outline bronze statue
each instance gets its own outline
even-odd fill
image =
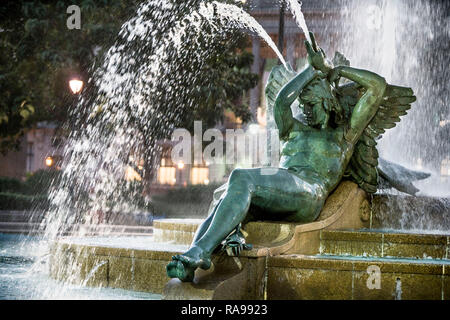
[[[336,66],[327,61],[324,51],[317,46],[312,33],[311,42],[305,42],[308,54],[309,66],[299,74],[280,65],[272,70],[266,89],[268,110],[273,109],[273,115],[282,143],[280,165],[271,175],[261,174],[261,168],[236,169],[231,173],[227,185],[220,188],[223,194],[213,202],[209,215],[196,232],[192,245],[186,253],[174,256],[167,266],[167,276],[185,281],[192,281],[197,268],[208,269],[211,264],[211,254],[221,243],[234,249],[234,254],[238,254],[243,249],[249,249],[240,230],[240,225],[252,218],[280,220],[303,223],[314,221],[318,216],[328,196],[344,177],[354,180],[361,188],[370,193],[376,192],[382,179],[401,191],[412,193],[417,191],[410,181],[424,178],[429,175],[412,171],[385,161],[379,163],[375,140],[387,129],[394,127],[416,99],[411,88],[388,85],[384,78],[372,72],[351,67],[344,57],[338,53],[334,59]],[[297,98],[304,115],[303,119],[294,118],[290,107]],[[255,216],[249,217],[249,207],[257,208]],[[341,85],[341,78],[347,82]]]

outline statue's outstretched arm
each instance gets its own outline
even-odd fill
[[[299,95],[304,87],[312,80],[319,75],[317,71],[311,66],[308,66],[306,69],[297,75],[291,80],[281,89],[276,98],[274,106],[274,119],[278,129],[280,138],[285,137],[289,132],[292,127],[294,120],[291,109],[291,105]]]
[[[356,143],[363,131],[367,126],[377,111],[383,96],[386,86],[386,82],[384,78],[370,71],[344,66],[338,66],[330,74],[330,82],[333,82],[338,77],[344,77],[357,83],[364,87],[366,91],[360,99],[353,110],[348,129],[345,135],[346,140],[353,143]]]

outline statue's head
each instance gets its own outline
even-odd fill
[[[345,114],[335,94],[334,90],[330,84],[326,79],[317,79],[310,82],[302,91],[300,95],[300,104],[309,126],[317,128],[334,127],[345,122]]]

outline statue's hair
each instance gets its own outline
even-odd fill
[[[337,125],[345,123],[347,120],[347,115],[335,95],[332,88],[327,80],[323,79],[315,79],[308,84],[302,91],[300,95],[300,101],[303,106],[303,111],[307,119],[311,116],[312,108],[320,107],[329,115],[332,122]]]

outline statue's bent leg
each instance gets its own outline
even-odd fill
[[[197,230],[194,236],[193,241],[194,242],[199,239],[200,239],[207,230],[214,216],[218,206],[222,200],[222,199],[225,195],[228,184],[226,183],[215,190],[213,195],[213,199],[211,202],[208,212],[209,212],[208,216],[202,223]]]
[[[167,273],[169,277],[176,277],[183,281],[192,281],[195,270],[199,267],[205,269],[209,269],[211,262],[210,258],[213,250],[218,245],[217,241],[223,240],[245,216],[248,210],[250,203],[250,181],[249,177],[243,178],[243,171],[239,170],[234,170],[230,177],[227,189],[209,216],[202,224],[197,231],[190,249],[186,253],[172,257],[173,260],[167,266]],[[212,232],[219,232],[210,240],[208,235]],[[218,228],[218,224],[223,226]]]
[[[244,220],[251,204],[279,216],[280,221],[287,217],[300,221],[313,221],[319,213],[324,201],[320,187],[306,179],[300,177],[285,169],[271,169],[272,174],[263,174],[260,168],[255,169],[238,169],[233,171],[229,179],[227,189],[209,216],[200,227],[189,250],[182,255],[173,257],[173,261],[167,266],[168,277],[176,277],[184,281],[192,281],[195,269],[199,267],[205,269],[209,268],[211,255],[214,250],[229,233],[240,223]]]

